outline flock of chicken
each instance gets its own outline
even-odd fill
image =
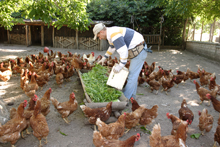
[[[175,75],[173,74],[171,69],[167,71],[160,66],[158,66],[159,71],[155,71],[155,62],[149,65],[145,62],[139,76],[138,81],[139,84],[142,84],[147,81],[152,93],[154,89],[158,95],[158,91],[161,86],[164,88],[160,91],[165,91],[168,96],[167,91],[171,89],[176,83],[177,86],[182,82],[184,82],[189,79],[191,80],[199,78],[200,84],[195,80],[193,82],[201,101],[200,104],[205,100],[206,101],[212,102],[213,106],[216,111],[220,112],[220,101],[216,100],[217,95],[220,95],[220,85],[216,84],[216,78],[215,73],[211,73],[207,72],[203,69],[198,68],[197,72],[193,72],[188,68],[186,72],[176,70],[177,74]],[[153,127],[153,131],[150,137],[150,147],[165,146],[186,146],[185,143],[186,139],[187,125],[190,125],[192,123],[194,116],[193,112],[187,107],[186,99],[184,99],[181,105],[179,112],[179,118],[171,114],[167,113],[167,117],[172,120],[173,128],[171,132],[171,135],[162,137],[160,133],[161,129],[159,124]],[[209,132],[212,128],[213,123],[213,119],[212,115],[208,114],[208,110],[204,108],[202,112],[199,112],[199,125],[198,125],[202,135],[204,135],[204,131]],[[214,137],[214,142],[215,140],[214,147],[217,141],[220,145],[220,118],[219,116],[218,125]],[[204,88],[207,86],[209,89]],[[188,121],[186,122],[183,121]]]
[[[55,75],[56,82],[60,87],[65,79],[67,80],[75,74],[76,70],[84,68],[91,68],[90,63],[95,61],[94,54],[93,52],[87,56],[85,54],[81,57],[75,53],[74,55],[70,52],[66,55],[62,54],[61,52],[57,52],[59,59],[56,58],[56,53],[49,49],[46,56],[39,51],[39,55],[32,54],[30,59],[29,55],[25,59],[21,58],[13,59],[8,59],[1,62],[0,67],[0,78],[6,83],[11,78],[12,74],[20,73],[20,87],[29,98],[30,98],[28,103],[27,99],[19,105],[17,109],[13,107],[10,111],[10,120],[3,125],[0,125],[0,142],[3,143],[10,142],[13,147],[20,137],[20,132],[23,138],[23,131],[26,130],[27,134],[30,134],[27,128],[31,127],[33,131],[33,135],[38,138],[40,142],[39,146],[41,146],[41,139],[47,137],[49,130],[47,122],[45,118],[50,111],[50,106],[51,102],[60,114],[66,123],[69,123],[68,116],[74,112],[77,108],[78,104],[75,98],[75,94],[72,92],[69,97],[69,101],[64,102],[60,103],[54,98],[49,96],[53,89],[49,88],[40,100],[36,94],[36,92],[41,86],[41,90],[45,84],[47,84],[51,77]],[[29,105],[27,109],[25,108],[29,102]]]
[[[70,123],[67,117],[77,109],[78,105],[73,92],[69,95],[69,101],[59,103],[55,98],[49,97],[52,91],[51,87],[47,90],[41,99],[37,98],[36,92],[40,86],[42,88],[49,81],[51,76],[56,76],[56,82],[60,87],[65,79],[67,80],[75,74],[75,70],[86,69],[90,70],[101,58],[100,54],[96,59],[93,52],[88,55],[73,54],[69,51],[67,55],[57,52],[59,60],[56,57],[56,53],[48,49],[47,56],[44,56],[40,51],[38,56],[33,54],[29,58],[28,55],[25,59],[17,57],[17,60],[11,59],[1,62],[0,67],[0,77],[3,81],[7,82],[13,74],[19,73],[21,77],[20,80],[20,87],[30,99],[28,108],[26,110],[27,103],[27,99],[19,105],[17,109],[12,108],[10,112],[10,120],[3,125],[0,125],[0,143],[10,142],[12,146],[17,142],[21,135],[23,138],[23,131],[26,130],[29,135],[28,128],[31,127],[33,131],[33,135],[39,139],[39,145],[40,147],[42,138],[46,139],[49,132],[48,125],[45,118],[50,111],[49,109],[51,102],[60,114],[66,123]],[[89,118],[89,123],[94,124],[95,129],[93,133],[93,144],[98,147],[103,146],[134,146],[134,143],[140,139],[140,134],[138,133],[123,141],[118,139],[121,137],[131,129],[139,124],[145,126],[151,124],[152,122],[157,116],[158,105],[154,105],[151,109],[147,109],[144,105],[139,105],[135,99],[131,98],[132,108],[132,112],[128,113],[128,112],[121,114],[116,122],[107,124],[104,121],[108,120],[112,112],[112,102],[109,102],[106,107],[98,108],[90,108],[84,105],[80,106],[85,116]],[[213,106],[216,111],[220,112],[220,103],[216,98],[217,94],[220,94],[220,86],[215,81],[216,77],[214,73],[209,73],[204,70],[199,68],[197,72],[190,71],[188,68],[186,72],[181,71],[177,71],[177,75],[173,75],[172,70],[166,70],[159,66],[158,67],[159,71],[155,71],[155,61],[150,65],[145,62],[139,75],[138,82],[140,84],[147,82],[150,87],[151,91],[156,90],[156,95],[161,85],[166,93],[176,84],[177,85],[183,81],[196,79],[199,78],[201,86],[195,81],[194,81],[201,103],[205,100],[212,101]],[[159,124],[154,126],[150,139],[150,147],[167,146],[185,146],[187,127],[192,123],[194,116],[193,112],[188,108],[186,100],[184,99],[179,110],[179,118],[171,114],[167,113],[167,118],[171,119],[173,126],[170,136],[161,136],[161,129]],[[199,127],[204,135],[203,131],[209,132],[211,130],[213,122],[213,117],[208,113],[207,109],[203,109],[203,111],[199,112],[200,116],[199,121]],[[113,67],[115,63],[118,63],[118,59],[109,57],[102,66]],[[220,144],[220,118],[219,120],[214,139]],[[129,69],[130,62],[129,60],[125,66]],[[202,87],[203,86],[208,86],[209,90]],[[125,128],[129,129],[125,132]],[[98,131],[96,128],[98,125]]]

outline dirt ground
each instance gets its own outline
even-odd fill
[[[186,143],[189,147],[211,147],[214,142],[214,135],[217,125],[217,121],[219,117],[219,113],[213,109],[212,103],[209,107],[205,101],[202,105],[198,104],[200,101],[194,84],[188,80],[185,85],[180,84],[178,88],[174,87],[168,93],[169,95],[160,92],[156,96],[155,93],[150,93],[150,89],[146,87],[146,83],[138,86],[137,93],[137,100],[139,104],[146,104],[148,109],[149,108],[156,104],[159,106],[158,111],[158,116],[152,124],[147,126],[148,130],[152,131],[154,124],[160,123],[161,127],[161,135],[170,135],[172,124],[170,120],[166,116],[167,112],[174,114],[175,116],[179,116],[178,113],[183,98],[187,99],[188,107],[194,112],[194,121],[189,127],[188,135]],[[85,118],[80,108],[80,107],[72,114],[67,118],[71,121],[69,125],[65,123],[52,104],[51,104],[49,113],[46,118],[50,131],[48,137],[48,144],[46,145],[42,142],[44,147],[94,147],[93,142],[93,125],[84,125],[84,120]],[[197,71],[198,66],[200,66],[209,72],[215,72],[217,77],[216,81],[218,85],[220,82],[220,64],[216,62],[186,51],[182,51],[170,49],[164,49],[160,51],[154,50],[152,54],[149,53],[146,61],[150,64],[153,62],[161,66],[165,69],[172,69],[174,74],[176,74],[176,70],[186,71],[188,67],[193,71]],[[44,86],[42,91],[38,90],[36,93],[40,99],[48,88],[52,88],[51,96],[57,99],[61,102],[68,101],[70,92],[74,92],[79,105],[83,103],[84,93],[79,78],[75,74],[69,82],[64,82],[61,89],[56,83],[55,76],[51,78],[48,84]],[[5,86],[4,82],[0,81],[0,101],[5,104],[8,111],[13,107],[17,107],[24,99],[29,99],[20,88],[20,75],[14,76],[14,74]],[[21,45],[8,45],[0,44],[0,61],[9,58],[24,57],[31,54],[38,54],[40,50],[43,53],[43,47],[37,46],[32,46],[28,47]],[[197,126],[199,122],[198,110],[202,111],[205,107],[214,118],[214,122],[212,130],[198,139],[194,139],[190,138],[190,135],[201,132]],[[134,146],[141,147],[149,147],[149,134],[143,132],[143,130],[138,127],[131,129],[129,133],[125,134],[120,140],[124,140],[137,133],[142,132],[142,136],[140,141],[136,142]],[[39,143],[38,139],[31,134],[24,139],[19,139],[15,147],[37,147]],[[64,54],[67,54],[67,50],[73,53],[77,52],[82,55],[84,53],[90,53],[92,50],[79,50],[55,48],[49,48],[55,51],[60,51]],[[105,51],[95,51],[95,56],[104,55]],[[11,143],[3,144],[0,143],[0,146],[5,147],[9,147]],[[126,111],[131,111],[131,104],[126,109]],[[67,136],[62,135],[59,131],[64,132]],[[7,103],[15,103],[11,107]],[[118,52],[113,55],[118,57]]]

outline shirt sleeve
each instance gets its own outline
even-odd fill
[[[107,51],[104,56],[107,58],[112,55],[115,51],[115,49],[114,45],[110,45]]]
[[[127,62],[128,54],[128,50],[124,40],[124,38],[120,32],[116,32],[112,34],[111,33],[111,38],[115,48],[119,54],[120,56],[120,64],[121,64],[125,65]]]

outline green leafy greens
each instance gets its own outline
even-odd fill
[[[191,138],[198,139],[200,137],[201,133],[197,133],[190,135]]]
[[[83,73],[82,76],[83,81],[85,85],[85,89],[88,94],[93,102],[106,102],[115,101],[121,96],[122,92],[115,89],[111,87],[106,84],[108,79],[108,69],[98,64],[96,64],[95,67],[91,68],[93,69],[87,73]]]

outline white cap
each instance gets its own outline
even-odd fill
[[[95,36],[94,35],[94,40],[96,40],[98,32],[99,33],[104,27],[105,29],[105,25],[103,23],[99,23],[95,25],[93,29],[93,32]]]

